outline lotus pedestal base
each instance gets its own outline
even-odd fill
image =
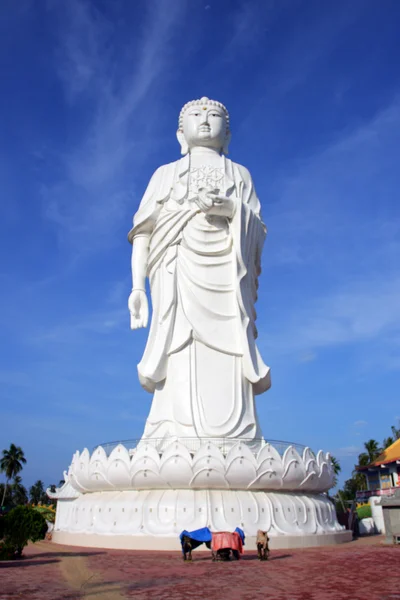
[[[108,491],[84,493],[75,498],[58,498],[57,515],[53,537],[54,542],[78,546],[113,548],[180,550],[179,533],[185,529],[190,531],[208,526],[212,531],[234,530],[238,526],[246,532],[246,547],[255,549],[255,538],[258,528],[268,532],[271,539],[271,548],[290,548],[342,543],[351,540],[351,532],[344,531],[337,521],[334,506],[324,494],[238,490],[210,490],[162,490]]]

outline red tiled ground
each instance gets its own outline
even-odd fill
[[[194,563],[184,563],[178,553],[98,550],[66,547],[44,542],[28,547],[25,560],[0,564],[0,600],[14,600],[18,598],[33,600],[74,600],[80,598],[108,600],[118,600],[123,598],[185,600],[189,598],[211,600],[253,600],[261,596],[269,600],[400,600],[400,547],[383,546],[381,538],[368,538],[340,546],[300,550],[283,550],[271,552],[271,561],[260,563],[251,549],[247,549],[242,561],[226,563],[213,563],[208,554],[194,552]]]

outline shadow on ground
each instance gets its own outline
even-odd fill
[[[102,551],[86,552],[88,551],[67,552],[63,552],[59,551],[57,552],[33,553],[29,555],[29,559],[52,557],[83,557],[95,556],[104,554],[106,553]]]
[[[61,562],[59,559],[37,560],[24,559],[15,560],[0,562],[0,569],[13,568],[31,567],[48,564]]]

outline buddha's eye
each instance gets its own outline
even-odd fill
[[[190,113],[191,116],[199,116],[200,114],[201,113],[197,111],[195,112]]]
[[[215,117],[220,117],[222,116],[218,113],[211,113],[210,116]]]

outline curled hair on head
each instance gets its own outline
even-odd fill
[[[178,130],[183,132],[183,117],[186,111],[190,108],[194,106],[206,105],[211,106],[215,106],[223,110],[225,116],[227,128],[227,133],[231,132],[230,131],[230,121],[229,114],[227,108],[223,104],[218,101],[212,100],[207,97],[202,97],[201,99],[193,100],[185,104],[182,108],[180,112],[178,124]]]

